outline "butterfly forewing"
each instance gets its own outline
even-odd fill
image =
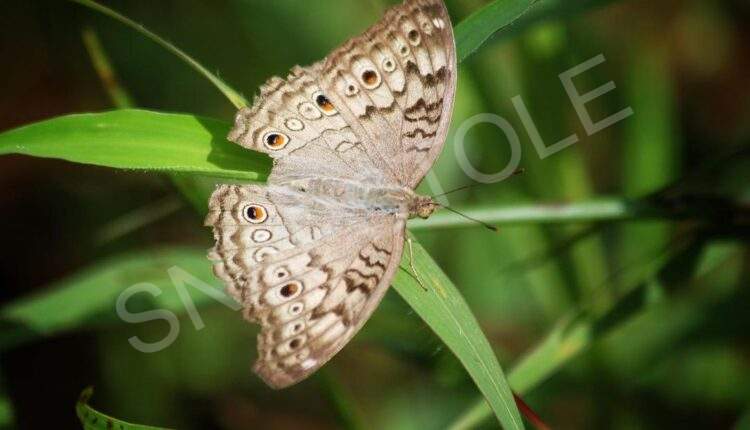
[[[430,168],[443,147],[452,108],[456,82],[455,50],[450,20],[442,0],[409,0],[389,10],[380,22],[332,52],[325,60],[308,67],[294,67],[286,79],[272,78],[262,88],[252,107],[239,110],[229,139],[245,147],[269,154],[275,161],[267,186],[220,186],[213,195],[206,224],[213,226],[217,245],[211,253],[217,275],[224,280],[233,296],[244,305],[246,318],[261,324],[255,370],[269,385],[278,388],[293,384],[310,375],[340,350],[363,325],[386,292],[402,255],[408,197]]]
[[[384,160],[384,169],[396,177],[400,184],[414,188],[428,172],[444,145],[452,110],[457,77],[455,47],[450,19],[441,0],[412,0],[389,10],[381,21],[359,36],[351,40],[327,57],[319,80],[343,116],[360,137],[369,154],[379,160]]]

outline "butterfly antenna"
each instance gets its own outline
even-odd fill
[[[445,196],[450,194],[468,189],[484,184],[470,184],[472,185],[468,185],[457,188],[447,192],[432,196],[434,198]]]
[[[466,185],[452,190],[447,192],[432,196],[434,198],[445,196],[450,194],[468,189],[484,185],[489,185],[484,183],[473,183],[475,184]],[[525,173],[525,168],[519,168],[511,174],[508,178],[517,176]]]
[[[499,232],[498,227],[489,224],[485,222],[467,215],[456,210],[448,206],[442,205],[439,206],[447,210],[465,218],[471,221],[478,223],[488,229],[494,232]]]

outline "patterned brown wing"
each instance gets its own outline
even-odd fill
[[[352,217],[345,223],[341,218],[330,224],[321,219],[309,225],[299,219],[287,220],[290,213],[294,214],[299,208],[298,204],[273,187],[244,186],[220,186],[212,198],[206,225],[213,226],[217,243],[211,254],[215,260],[215,273],[224,280],[233,296],[243,304],[245,317],[262,325],[258,344],[259,356],[254,369],[271,387],[282,388],[300,381],[314,372],[338,352],[365,323],[387,290],[401,257],[404,239],[404,222],[389,216]]]
[[[213,226],[217,244],[209,256],[216,261],[215,273],[227,283],[230,292],[245,306],[245,317],[262,324],[256,370],[272,387],[284,387],[305,378],[329,360],[360,329],[382,298],[401,259],[407,209],[393,209],[403,202],[392,195],[408,196],[402,187],[414,188],[429,170],[442,149],[449,124],[456,83],[456,57],[450,18],[441,0],[410,0],[388,11],[383,20],[318,63],[308,67],[294,67],[286,79],[272,78],[262,88],[252,107],[239,110],[229,139],[247,148],[267,153],[275,160],[268,186],[220,186],[211,199],[207,224]],[[309,193],[308,185],[316,188],[316,193]]]
[[[307,283],[312,288],[306,293],[302,293],[293,303],[262,314],[261,321],[263,327],[258,339],[259,358],[253,369],[272,387],[282,388],[296,383],[312,374],[340,351],[361,328],[381,301],[399,264],[403,246],[404,224],[392,223],[374,224],[360,230],[352,230],[342,236],[349,245],[344,247],[348,252],[342,252],[342,241],[322,245],[300,256],[306,263],[293,268],[295,279],[303,284]],[[274,297],[282,304],[286,300],[283,289],[292,284],[285,284]],[[265,297],[273,295],[274,287],[269,286]],[[280,260],[279,265],[287,263]]]
[[[346,121],[359,137],[366,151],[386,161],[388,172],[396,176],[401,185],[414,188],[427,173],[442,150],[450,122],[454,99],[457,73],[455,45],[450,19],[442,0],[406,0],[404,3],[389,10],[383,19],[360,36],[352,39],[328,56],[322,68],[320,85]]]
[[[323,92],[318,83],[320,63],[307,67],[294,67],[285,80],[275,76],[263,85],[252,106],[241,109],[235,117],[235,125],[229,135],[229,140],[249,149],[269,154],[276,162],[268,183],[280,184],[300,178],[319,177],[337,177],[361,181],[372,180],[374,176],[381,182],[396,183],[396,177],[388,172],[383,160],[367,152],[360,138]]]

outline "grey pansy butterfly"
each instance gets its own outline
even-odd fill
[[[450,121],[456,85],[455,44],[450,19],[442,0],[408,0],[388,11],[380,22],[334,51],[326,59],[307,67],[294,67],[286,80],[274,76],[263,86],[252,107],[239,110],[229,139],[247,148],[267,153],[275,160],[267,186],[222,185],[212,194],[206,224],[213,227],[217,246],[211,251],[215,274],[228,285],[228,291],[244,305],[246,318],[263,325],[258,340],[259,357],[254,369],[271,387],[283,388],[306,378],[336,354],[364,324],[385,294],[400,261],[404,245],[406,219],[429,216],[438,206],[432,199],[413,192],[441,152]]]

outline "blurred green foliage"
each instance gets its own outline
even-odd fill
[[[449,196],[453,206],[511,210],[517,202],[538,202],[537,213],[607,195],[651,207],[661,216],[629,215],[619,224],[604,223],[591,212],[561,226],[533,221],[502,226],[499,236],[473,226],[419,228],[416,236],[463,294],[517,391],[555,428],[741,428],[750,413],[748,342],[748,231],[750,100],[745,79],[749,9],[744,2],[540,0],[517,22],[462,63],[453,130],[476,113],[489,112],[507,118],[521,138],[525,176]],[[164,323],[126,324],[112,318],[113,299],[124,286],[164,278],[164,267],[179,263],[198,268],[210,240],[190,206],[205,211],[203,192],[218,180],[182,175],[167,181],[151,175],[74,167],[57,162],[3,156],[0,176],[14,192],[6,204],[20,214],[5,221],[32,235],[8,234],[20,244],[4,260],[3,365],[2,422],[22,428],[76,425],[72,405],[83,387],[94,384],[101,409],[129,421],[175,428],[490,428],[497,425],[461,363],[397,295],[390,292],[366,328],[320,375],[292,389],[272,393],[249,372],[256,329],[204,295],[195,295],[206,328],[197,331],[185,315],[176,344],[157,354],[141,354],[127,343],[132,335],[153,342],[166,335]],[[106,110],[112,106],[81,42],[80,30],[89,25],[94,29],[134,105],[159,111],[188,113],[230,121],[234,108],[210,84],[175,58],[128,28],[70,3],[9,1],[2,23],[19,60],[9,66],[2,130],[61,114]],[[249,97],[267,77],[313,61],[378,18],[389,1],[223,0],[219,2],[172,0],[159,3],[115,1],[106,3],[183,48]],[[557,75],[601,53],[607,61],[576,78],[581,93],[614,80],[618,89],[588,104],[592,117],[601,119],[629,105],[634,116],[588,137]],[[465,141],[472,163],[486,173],[502,169],[510,157],[506,138],[496,127],[475,127]],[[188,204],[157,222],[150,217],[131,233],[102,244],[91,239],[120,219],[170,195],[184,195]],[[520,94],[547,146],[576,132],[580,142],[548,158],[540,160],[510,99]],[[455,162],[452,132],[435,172],[445,190],[471,182]],[[490,3],[481,0],[448,0],[455,24]],[[144,143],[141,168],[149,168],[148,146],[160,147],[154,136],[138,137],[131,131],[122,135]],[[137,303],[139,309],[152,309],[177,298],[166,296]],[[20,318],[46,322],[43,326],[11,325]],[[86,314],[92,303],[105,307],[101,315]],[[147,257],[131,268],[130,256],[144,252]],[[17,141],[0,134],[0,149]]]

